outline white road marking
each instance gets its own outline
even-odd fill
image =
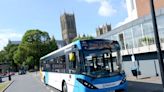
[[[52,89],[50,92],[54,92]]]

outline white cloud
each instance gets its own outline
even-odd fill
[[[1,50],[8,44],[8,40],[21,40],[21,39],[23,35],[23,34],[15,32],[14,30],[10,29],[0,29],[0,50]]]
[[[85,2],[90,3],[100,3],[100,6],[98,10],[98,14],[101,16],[107,17],[110,16],[114,15],[117,11],[116,8],[115,10],[109,0],[85,0]]]
[[[114,15],[117,11],[117,10],[113,8],[112,4],[110,3],[106,0],[103,0],[99,3],[101,3],[101,5],[98,11],[98,14],[102,16],[106,16],[105,17]]]

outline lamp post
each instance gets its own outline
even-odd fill
[[[163,91],[164,92],[164,64],[162,56],[162,51],[161,50],[159,38],[157,26],[156,17],[154,8],[154,4],[153,1],[155,0],[150,0],[150,4],[152,19],[154,32],[156,45],[157,49],[157,54],[160,68],[161,76],[162,81]]]

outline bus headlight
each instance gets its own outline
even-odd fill
[[[90,88],[91,89],[99,89],[97,88],[90,83],[89,83],[86,81],[82,79],[78,78],[77,79],[78,81],[86,87]]]

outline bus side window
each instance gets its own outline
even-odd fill
[[[42,67],[42,71],[47,71],[46,67],[46,63],[48,62],[44,61],[43,60]]]

